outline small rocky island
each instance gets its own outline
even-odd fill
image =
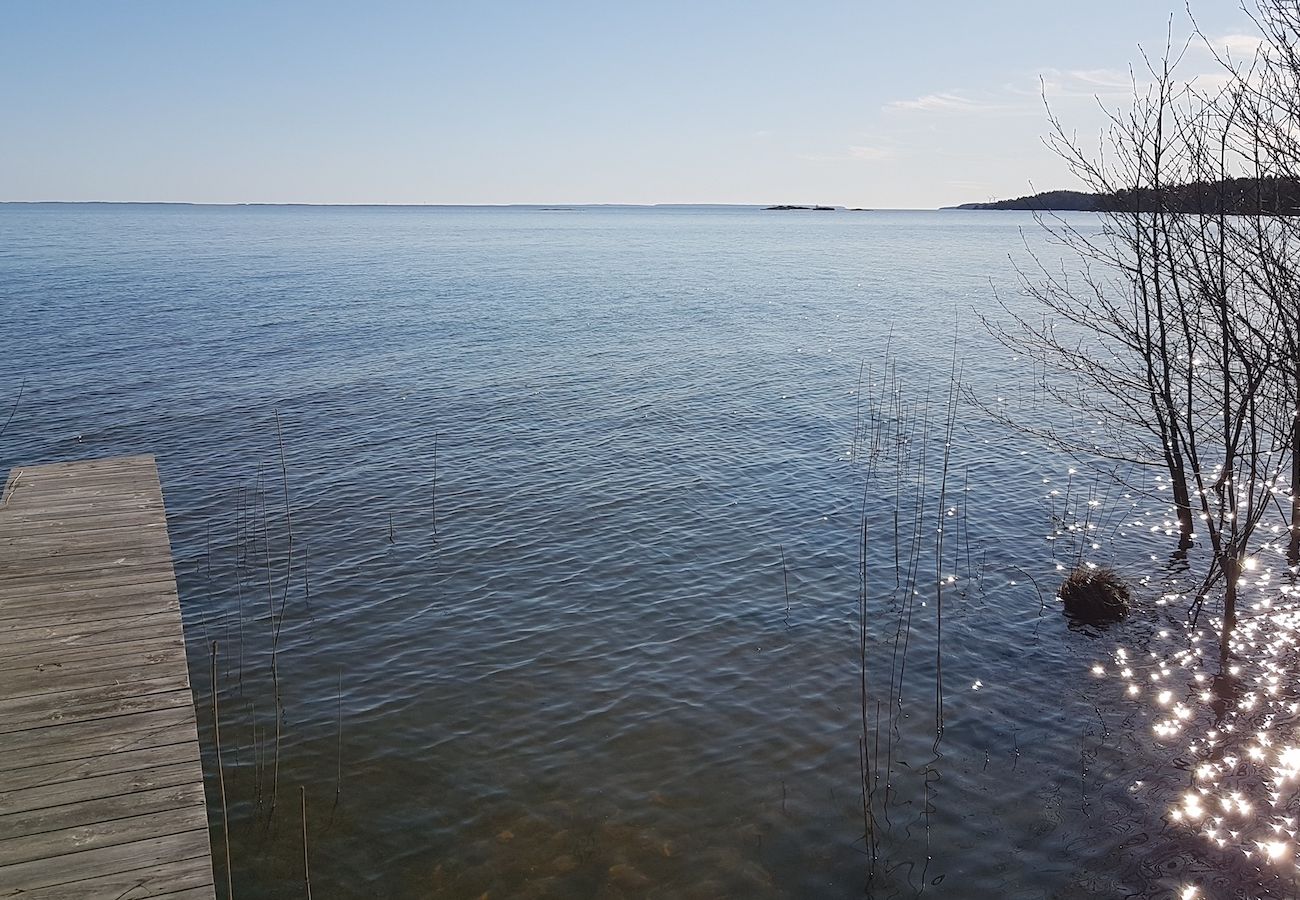
[[[818,205],[814,206],[800,205],[776,205],[765,207],[765,211],[833,211],[837,208],[830,206],[824,206]]]

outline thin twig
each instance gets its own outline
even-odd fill
[[[7,508],[10,500],[16,491],[19,480],[24,471],[19,469],[7,483],[3,503],[0,503],[0,508]]]

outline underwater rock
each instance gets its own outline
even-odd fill
[[[643,888],[650,883],[650,879],[643,873],[629,864],[621,863],[610,866],[608,876],[612,883],[624,888],[637,889]]]
[[[556,875],[564,875],[575,871],[579,865],[577,860],[570,854],[565,853],[555,857],[551,862],[550,868]]]

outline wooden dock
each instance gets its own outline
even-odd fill
[[[203,779],[176,583],[158,472],[151,456],[14,468],[6,482],[0,508],[0,897],[130,900],[161,896],[174,900],[215,897]]]

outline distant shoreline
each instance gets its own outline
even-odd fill
[[[0,207],[11,206],[33,207],[38,206],[95,206],[225,208],[339,208],[362,209],[528,209],[542,211],[569,211],[611,209],[710,210],[782,211],[791,210],[854,212],[938,212],[934,207],[904,207],[894,208],[809,205],[781,205],[726,203],[669,203],[647,204],[619,203],[489,203],[476,204],[434,203],[223,202],[165,201],[43,200],[0,200]]]
[[[1300,216],[1300,180],[1273,177],[1257,178],[1243,177],[1218,181],[1166,186],[1160,188],[1123,189],[1108,193],[1095,193],[1065,190],[1049,191],[1012,199],[968,204],[942,208],[946,210],[1013,210],[1051,212],[1060,211],[1077,211],[1107,213],[1132,213],[1157,211],[1175,214]]]

